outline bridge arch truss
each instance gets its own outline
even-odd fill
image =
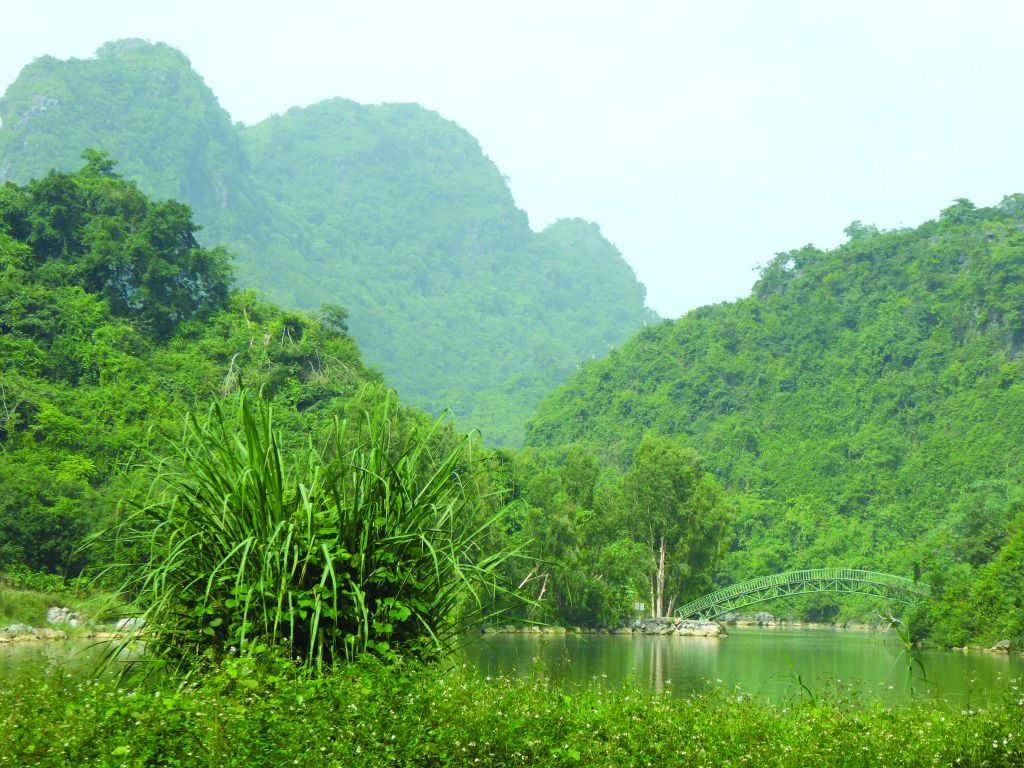
[[[888,574],[849,568],[824,568],[793,571],[761,577],[735,584],[704,596],[682,606],[674,613],[678,618],[711,620],[748,606],[787,596],[827,592],[871,595],[910,605],[917,605],[929,596],[928,585],[905,578]]]

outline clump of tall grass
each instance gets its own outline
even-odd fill
[[[325,445],[286,451],[274,426],[272,406],[243,389],[202,416],[189,415],[183,438],[169,458],[155,463],[152,497],[119,527],[122,535],[137,539],[125,551],[144,552],[141,562],[121,564],[131,570],[123,589],[132,595],[145,626],[147,655],[188,668],[200,659],[279,647],[311,669],[368,654],[422,656],[447,649],[468,626],[484,620],[506,590],[499,577],[500,567],[515,551],[482,552],[484,534],[495,521],[477,490],[475,461],[468,440],[438,440],[440,422],[423,429],[398,418],[395,394],[379,390],[356,424],[337,420]]]
[[[52,596],[43,593],[12,588],[5,585],[0,580],[0,628],[13,624],[27,624],[31,626],[44,626],[46,610],[53,604]]]

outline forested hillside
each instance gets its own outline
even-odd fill
[[[545,401],[528,428],[528,445],[553,446],[577,443],[627,466],[646,431],[679,437],[706,456],[709,468],[730,488],[747,494],[731,550],[718,569],[720,583],[794,568],[848,565],[931,579],[943,602],[917,619],[918,628],[947,643],[999,636],[1024,637],[1021,600],[1024,593],[1024,453],[1024,197],[1018,195],[983,210],[962,199],[919,228],[882,232],[857,222],[848,229],[849,242],[830,252],[808,247],[779,255],[766,266],[748,299],[700,309],[643,331],[607,359],[590,362]],[[816,603],[825,616],[836,609],[823,597]]]
[[[77,549],[83,535],[109,520],[134,495],[135,467],[180,434],[185,414],[234,389],[240,381],[274,400],[278,424],[294,442],[326,429],[335,415],[342,415],[366,386],[379,386],[379,375],[365,367],[337,309],[327,306],[315,317],[279,309],[248,292],[232,292],[230,263],[225,250],[199,247],[187,207],[177,202],[154,202],[116,174],[111,160],[94,152],[85,168],[72,174],[52,173],[26,186],[0,186],[0,488],[0,571],[17,567],[74,574],[85,562]]]
[[[406,399],[436,412],[450,406],[464,428],[481,427],[488,442],[515,444],[522,439],[522,426],[541,398],[583,360],[605,353],[655,316],[644,307],[644,290],[620,255],[593,224],[567,219],[535,234],[513,200],[505,179],[472,137],[457,125],[415,104],[366,106],[338,99],[274,116],[255,126],[234,125],[183,54],[165,45],[123,41],[104,45],[93,59],[60,61],[46,56],[27,66],[0,102],[0,178],[24,183],[51,168],[74,169],[84,148],[103,149],[119,159],[122,173],[155,197],[180,199],[193,206],[203,244],[225,243],[236,253],[237,280],[287,307],[311,310],[326,302],[345,306],[353,334],[370,363],[380,368]]]

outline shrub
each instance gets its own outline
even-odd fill
[[[0,574],[0,587],[5,586],[12,588],[50,594],[63,594],[67,589],[64,577],[60,575],[32,570],[24,566],[12,568]]]
[[[427,430],[398,419],[395,393],[378,391],[356,425],[337,420],[325,447],[318,450],[310,440],[301,450],[286,452],[272,422],[272,407],[243,389],[223,404],[214,405],[205,419],[189,416],[182,442],[174,448],[172,459],[155,463],[153,495],[120,529],[122,535],[141,540],[125,550],[147,553],[141,562],[130,563],[126,587],[145,622],[148,656],[188,669],[199,659],[223,657],[234,646],[240,653],[279,646],[311,668],[367,654],[423,656],[445,650],[466,628],[484,620],[505,590],[497,571],[513,551],[482,552],[481,539],[490,525],[475,480],[476,464],[464,438],[435,459],[440,421]]]

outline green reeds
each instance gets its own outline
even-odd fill
[[[132,595],[145,626],[146,656],[189,669],[200,659],[277,648],[311,669],[368,654],[427,655],[445,650],[465,629],[485,620],[507,591],[498,576],[501,564],[517,552],[481,552],[485,532],[495,522],[475,488],[475,463],[465,438],[434,458],[440,422],[425,430],[398,423],[395,394],[381,390],[356,425],[337,420],[327,445],[286,452],[273,424],[271,407],[244,389],[203,417],[189,416],[184,438],[171,457],[154,465],[153,497],[120,527],[121,534],[138,539],[128,551],[145,552],[141,562],[132,563],[123,589]]]

